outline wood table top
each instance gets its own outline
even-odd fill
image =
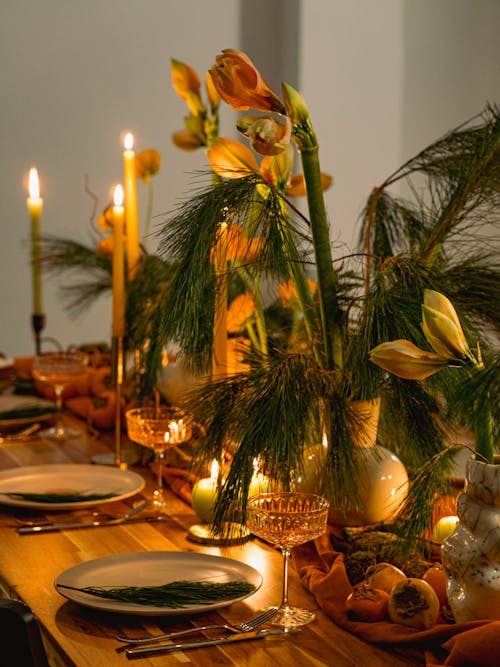
[[[169,509],[166,522],[124,525],[30,535],[18,535],[19,518],[42,514],[30,510],[0,506],[0,583],[3,595],[21,599],[30,607],[40,624],[51,665],[70,667],[122,667],[130,662],[123,652],[116,652],[121,645],[114,637],[118,634],[140,635],[144,633],[221,622],[237,623],[266,606],[279,604],[282,581],[282,558],[280,553],[255,538],[237,546],[221,547],[192,542],[188,536],[189,527],[199,522],[191,507],[167,490]],[[250,565],[262,574],[263,584],[258,591],[246,599],[220,609],[194,616],[145,617],[91,609],[64,598],[55,590],[54,581],[59,574],[76,564],[115,554],[150,551],[168,551],[198,553],[227,557]],[[315,610],[316,620],[293,635],[192,650],[134,660],[137,664],[149,666],[189,664],[202,667],[229,665],[241,667],[291,667],[323,667],[336,666],[403,667],[422,663],[366,643],[335,625],[318,607],[313,596],[303,588],[292,566],[289,579],[289,597],[292,604]],[[82,433],[78,438],[61,443],[40,439],[0,446],[0,470],[19,466],[64,463],[91,463],[93,455],[113,452],[105,437],[93,437],[81,423]],[[108,505],[106,509],[115,512],[123,511],[150,494],[154,483],[153,474],[149,467],[131,466],[146,479],[146,488],[135,497]]]

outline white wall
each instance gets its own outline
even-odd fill
[[[29,220],[26,204],[26,174],[33,164],[38,168],[44,202],[41,232],[86,241],[90,238],[90,217],[94,201],[84,192],[85,175],[104,209],[112,185],[122,180],[120,135],[125,128],[135,132],[137,149],[156,148],[163,156],[162,170],[155,180],[155,214],[165,213],[192,186],[193,172],[206,165],[202,152],[185,153],[172,146],[170,133],[183,127],[184,103],[175,96],[170,79],[170,57],[189,63],[203,76],[221,48],[236,46],[239,32],[239,0],[84,0],[0,0],[0,230],[0,350],[9,356],[31,354],[34,350],[31,329],[31,276],[29,252]],[[102,298],[87,314],[71,321],[63,309],[58,288],[60,281],[44,281],[43,294],[47,323],[43,335],[56,338],[62,345],[110,340],[110,299]],[[229,133],[234,126],[226,114]]]
[[[359,227],[358,217],[372,188],[422,148],[482,110],[487,102],[500,102],[500,53],[498,37],[500,33],[500,0],[302,0],[300,79],[320,141],[321,168],[334,176],[335,184],[327,194],[332,238],[350,244],[356,238]],[[336,249],[337,256],[347,249],[341,246]]]
[[[290,42],[292,31],[274,29],[280,13],[299,11],[298,40],[280,45],[279,54],[298,52],[298,84],[306,97],[319,138],[322,169],[334,175],[335,185],[326,197],[338,255],[351,245],[358,228],[358,217],[371,188],[420,148],[483,108],[485,101],[499,102],[500,0],[266,0],[276,11],[264,12],[262,0],[108,0],[1,0],[0,5],[0,313],[0,350],[9,355],[31,354],[34,349],[30,329],[31,295],[25,179],[29,166],[38,166],[44,200],[43,233],[87,240],[93,202],[84,192],[85,174],[104,207],[110,186],[122,178],[120,135],[125,128],[135,131],[138,151],[152,146],[162,153],[164,166],[155,180],[155,214],[165,213],[190,191],[194,173],[206,164],[201,152],[186,154],[171,145],[170,134],[181,127],[185,109],[170,85],[170,57],[183,60],[203,74],[223,47],[239,47],[242,33],[246,50],[267,76],[261,57],[271,58],[277,38]],[[67,319],[55,282],[44,283],[45,335],[57,338],[62,345],[110,339],[110,301],[104,299],[76,321]],[[222,112],[224,135],[232,134],[234,114]],[[286,78],[294,85],[288,66],[279,78],[273,59],[270,81]],[[283,26],[295,25],[291,16],[283,16]],[[240,26],[240,17],[246,17],[247,26]],[[247,25],[254,10],[255,22]]]

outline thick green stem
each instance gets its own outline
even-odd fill
[[[320,361],[320,354],[318,350],[314,313],[313,304],[313,297],[303,264],[298,260],[299,254],[296,248],[296,243],[295,238],[289,226],[283,226],[282,231],[284,238],[284,248],[294,248],[288,255],[295,253],[297,256],[297,262],[292,256],[290,259],[290,274],[297,292],[297,296],[304,319],[306,330],[316,359]],[[282,205],[284,214],[287,215],[284,201]]]
[[[304,176],[306,187],[317,273],[321,322],[324,340],[323,345],[324,363],[328,369],[343,367],[342,340],[340,313],[336,291],[338,277],[333,265],[330,242],[328,221],[324,202],[318,152],[318,145],[301,149],[301,156]]]
[[[482,455],[490,463],[494,463],[493,433],[491,412],[489,407],[489,403],[483,404],[478,407],[475,417],[475,421],[474,428],[475,432],[476,448],[477,453]]]

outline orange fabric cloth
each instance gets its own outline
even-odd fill
[[[65,387],[63,397],[65,406],[79,417],[85,420],[91,425],[98,429],[109,429],[114,426],[116,413],[116,400],[115,393],[112,387],[111,368],[108,364],[97,367],[87,366],[84,377],[73,382]],[[14,367],[20,379],[27,380],[32,380],[32,373],[33,357],[19,357],[14,359]],[[55,394],[53,387],[35,380],[34,385],[36,393],[50,400],[54,400]],[[121,399],[122,412],[125,408],[125,401]]]
[[[189,505],[192,505],[192,488],[197,479],[192,473],[180,468],[175,468],[167,466],[162,466],[162,476],[165,481],[173,492]]]
[[[426,662],[427,667],[442,665],[457,667],[491,667],[498,664],[498,657],[500,653],[500,621],[474,621],[458,624],[448,624],[440,622],[428,630],[420,631],[387,621],[370,623],[352,620],[348,615],[345,605],[346,598],[353,590],[346,573],[343,555],[335,549],[332,543],[333,529],[330,529],[326,534],[317,540],[297,547],[293,551],[293,563],[305,588],[313,593],[319,605],[336,624],[366,641],[398,650],[407,650],[414,655],[415,649],[419,652],[421,660]]]

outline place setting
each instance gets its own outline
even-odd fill
[[[263,584],[263,577],[255,568],[243,562],[227,557],[181,551],[177,552],[143,552],[119,554],[87,561],[62,572],[53,584],[60,595],[82,606],[101,611],[149,617],[193,617],[226,607],[236,602],[244,600],[256,593]],[[117,652],[124,652],[129,659],[183,650],[291,634],[315,620],[314,612],[290,606],[288,599],[288,561],[292,547],[318,537],[325,533],[329,504],[326,499],[311,493],[264,493],[249,500],[247,523],[249,531],[255,536],[279,548],[283,554],[284,568],[281,602],[260,611],[257,615],[238,624],[213,624],[137,637],[117,635]],[[223,636],[176,642],[171,641],[195,632],[204,632],[213,630],[226,631]],[[265,624],[272,626],[266,629],[258,629]]]

